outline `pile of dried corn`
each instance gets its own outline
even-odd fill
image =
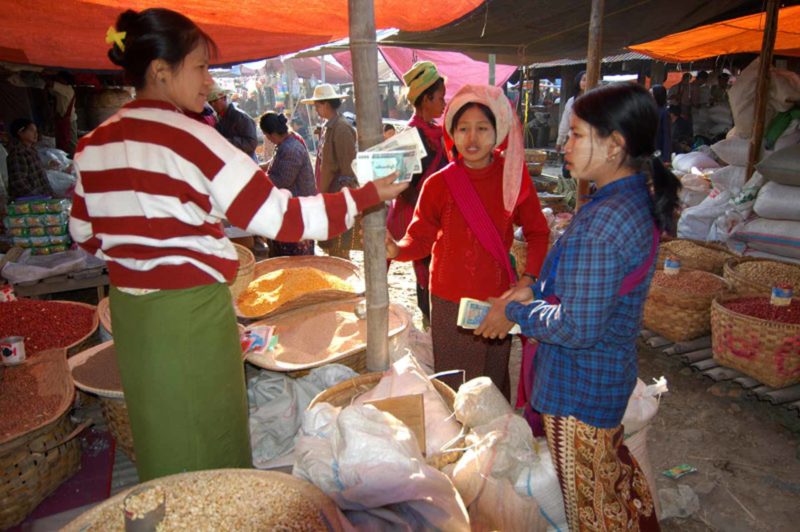
[[[247,317],[253,317],[262,316],[277,309],[288,302],[310,293],[325,290],[337,290],[349,292],[355,292],[354,287],[349,283],[334,275],[316,268],[306,267],[297,267],[277,270],[266,274],[252,281],[237,300],[237,307],[242,314]]]

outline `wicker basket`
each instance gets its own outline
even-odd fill
[[[125,529],[123,509],[124,500],[133,490],[159,486],[166,493],[166,517],[170,519],[170,508],[177,512],[183,507],[183,523],[162,523],[166,529],[197,530],[221,529],[238,530],[259,530],[320,529],[335,532],[343,530],[338,507],[325,493],[311,483],[284,473],[246,469],[219,469],[184,473],[163,477],[135,486],[103,502],[82,514],[62,529],[67,532],[82,532],[86,530],[121,530]],[[204,505],[196,512],[192,512],[192,505]],[[209,523],[205,519],[225,521],[224,527],[220,522]],[[243,522],[235,522],[239,515],[230,515],[238,511]],[[321,520],[324,525],[313,523],[309,519]],[[193,502],[194,497],[202,502]]]
[[[773,388],[780,388],[800,383],[800,324],[793,324],[769,321],[737,313],[725,307],[723,303],[733,298],[714,300],[711,311],[713,358],[721,365],[735,369]]]
[[[245,315],[237,306],[236,311],[238,317],[246,319],[261,319],[273,316],[291,310],[325,302],[351,298],[355,295],[362,295],[365,290],[363,278],[360,271],[356,265],[349,261],[341,258],[322,256],[292,256],[267,259],[256,263],[252,278],[256,279],[266,274],[277,270],[302,267],[315,268],[336,276],[353,286],[353,291],[332,290],[323,290],[306,294],[283,304],[278,308],[261,316],[253,316]]]
[[[117,445],[122,451],[132,462],[136,461],[133,443],[133,439],[127,407],[124,398],[101,397],[100,400],[101,410],[110,432]]]
[[[662,270],[665,259],[669,256],[674,256],[680,260],[682,267],[692,269],[706,271],[719,275],[723,274],[724,263],[735,256],[727,248],[719,244],[695,240],[683,239],[668,240],[660,244],[657,262],[657,268]]]
[[[357,396],[361,395],[375,387],[384,375],[382,372],[374,372],[358,376],[333,386],[319,393],[309,404],[308,409],[320,403],[326,402],[337,407],[349,406]],[[425,458],[428,464],[438,469],[457,461],[464,452],[460,450],[452,450]],[[430,379],[437,392],[441,395],[450,411],[453,411],[456,394],[454,390],[444,383],[436,379]],[[452,446],[458,448],[463,446],[463,438]]]
[[[69,412],[75,391],[70,378],[64,349],[41,351],[23,364],[39,367],[35,374],[40,389],[44,389],[51,393],[60,395],[61,401],[58,407],[50,417],[24,433],[0,442],[0,502],[0,529],[9,528],[21,522],[44,499],[80,468],[80,444],[75,438],[89,423],[85,423],[77,427],[70,421]]]
[[[113,334],[112,329],[111,315],[110,306],[110,301],[107,296],[98,302],[97,309],[97,313],[101,327],[102,327],[101,331],[104,330],[110,335]]]
[[[521,277],[525,271],[527,260],[527,242],[514,239],[513,242],[510,253],[515,258],[515,270],[518,277]]]
[[[729,259],[724,266],[724,277],[731,285],[733,290],[740,295],[751,295],[770,296],[773,285],[776,281],[775,273],[779,272],[787,277],[798,279],[798,282],[792,283],[796,289],[800,289],[800,266],[776,261],[756,259],[747,257]],[[741,266],[747,264],[746,268],[752,268],[757,271],[749,272],[743,272]]]
[[[711,330],[710,315],[711,302],[715,297],[723,295],[729,290],[729,285],[723,278],[707,272],[702,272],[711,277],[724,282],[725,287],[715,293],[707,295],[698,295],[651,287],[645,304],[643,321],[646,328],[673,342],[685,341],[694,339],[708,334]],[[682,267],[681,271],[687,270]]]
[[[252,251],[244,246],[233,242],[233,245],[236,250],[238,256],[239,264],[236,277],[230,285],[230,290],[234,300],[244,291],[253,279],[255,268],[255,257]]]
[[[546,150],[534,149],[525,149],[525,163],[535,163],[544,164],[547,160],[548,156]]]
[[[335,336],[339,329],[334,327],[335,314],[353,312],[358,304],[365,300],[360,297],[343,300],[330,301],[292,310],[251,324],[250,328],[261,325],[270,325],[275,327],[280,340],[278,348],[259,355],[248,354],[246,360],[252,364],[271,371],[285,372],[292,377],[299,377],[307,374],[310,369],[332,363],[336,363],[346,365],[358,373],[366,373],[366,321],[359,321],[359,331],[350,331],[345,341]],[[389,309],[389,341],[391,350],[394,342],[398,342],[409,325],[407,313],[397,304],[390,304]],[[307,320],[317,318],[328,314],[332,318],[325,322],[323,328]],[[329,345],[338,344],[340,348],[334,353],[325,350]]]

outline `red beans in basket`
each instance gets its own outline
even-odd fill
[[[94,319],[94,309],[79,305],[62,302],[21,299],[16,301],[0,302],[0,338],[11,336],[24,336],[26,355],[30,356],[42,350],[69,346],[87,335],[92,327]]]
[[[778,322],[793,324],[800,324],[800,301],[794,299],[789,306],[776,306],[771,304],[769,298],[761,297],[752,297],[750,298],[737,299],[723,303],[725,307],[734,312],[761,319]]]

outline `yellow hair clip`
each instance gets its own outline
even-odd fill
[[[124,40],[126,37],[126,32],[119,32],[112,26],[110,26],[107,31],[105,39],[105,42],[110,45],[116,44],[123,53],[125,50]]]

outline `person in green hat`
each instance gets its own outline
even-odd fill
[[[442,116],[445,108],[445,80],[439,73],[435,64],[429,61],[416,62],[403,76],[407,98],[414,108],[414,113],[407,126],[416,127],[426,147],[427,155],[422,161],[422,171],[414,175],[408,189],[393,201],[387,217],[387,229],[395,240],[400,240],[404,235],[412,219],[422,185],[429,176],[443,168],[448,162],[443,141],[443,130],[436,120]],[[413,262],[416,279],[417,302],[426,324],[430,322],[430,308],[428,284],[430,256]]]

